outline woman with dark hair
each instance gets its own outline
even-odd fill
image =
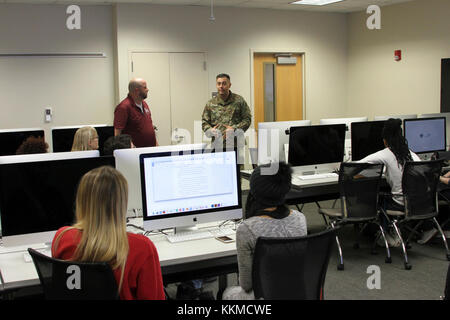
[[[228,300],[243,300],[254,299],[252,280],[252,272],[253,254],[258,237],[293,237],[306,236],[307,232],[307,226],[305,217],[302,213],[295,210],[290,210],[285,204],[285,197],[291,187],[292,168],[283,162],[279,164],[277,173],[270,172],[270,165],[263,165],[256,168],[253,172],[250,178],[250,190],[246,205],[245,219],[239,226],[236,233],[237,256],[238,260],[239,276],[239,286],[230,287],[226,289],[223,295],[223,299]],[[276,164],[272,163],[272,168]]]
[[[404,164],[408,161],[420,161],[420,158],[408,148],[408,144],[402,133],[401,120],[392,118],[387,120],[383,129],[382,134],[383,141],[386,148],[368,156],[357,162],[378,163],[383,163],[386,169],[385,178],[391,189],[391,197],[385,197],[383,200],[383,205],[385,210],[393,210],[404,211],[404,202],[402,194],[402,179]],[[387,239],[391,246],[396,246],[400,245],[399,239],[394,239],[392,235],[387,234]]]
[[[30,154],[47,153],[48,151],[48,145],[42,137],[38,137],[30,136],[20,145],[16,152],[17,155],[26,154]]]

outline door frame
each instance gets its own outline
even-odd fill
[[[274,48],[268,49],[254,49],[250,48],[250,76],[251,106],[253,106],[252,119],[253,126],[255,122],[254,113],[255,115],[254,104],[255,97],[254,82],[254,54],[265,53],[273,54],[278,53],[282,54],[286,53],[298,54],[302,56],[302,109],[303,119],[305,120],[307,119],[306,106],[306,94],[305,87],[306,89],[305,82],[305,60],[306,52],[299,49],[272,49]],[[258,128],[253,128],[256,130]]]

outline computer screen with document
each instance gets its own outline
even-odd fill
[[[239,167],[237,163],[237,151],[214,152],[200,149],[177,153],[171,152],[140,154],[140,161],[144,226],[144,230],[154,230],[170,228],[187,227],[201,223],[242,218],[242,211]]]

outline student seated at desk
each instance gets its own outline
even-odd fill
[[[127,300],[138,299],[165,299],[161,271],[158,254],[154,245],[147,237],[126,232],[126,219],[128,195],[128,188],[127,181],[120,172],[110,166],[104,166],[92,170],[85,174],[80,181],[76,197],[76,222],[73,226],[60,228],[54,237],[52,245],[52,257],[60,259],[87,262],[108,262],[112,267],[118,286],[121,299]]]
[[[97,150],[99,147],[99,138],[96,129],[90,126],[87,126],[80,128],[76,131],[71,151]]]
[[[225,290],[223,296],[223,300],[249,300],[254,299],[252,283],[252,272],[253,254],[255,247],[257,238],[262,236],[267,237],[293,237],[306,236],[307,232],[306,218],[302,213],[295,210],[290,210],[285,204],[285,196],[291,188],[291,180],[292,170],[290,166],[282,162],[277,172],[271,175],[266,175],[260,170],[263,168],[269,168],[269,165],[262,165],[257,167],[253,172],[250,178],[250,191],[247,199],[246,208],[246,218],[239,226],[236,233],[237,256],[238,260],[239,278],[239,286],[230,287]]]
[[[30,154],[47,153],[48,151],[49,146],[42,137],[38,137],[30,136],[20,145],[16,152],[17,155],[28,154]]]
[[[402,182],[403,168],[406,161],[421,161],[417,155],[409,149],[408,144],[402,133],[401,120],[391,118],[386,121],[382,132],[382,136],[385,148],[362,159],[358,162],[376,163],[378,164],[383,163],[386,169],[385,178],[391,189],[391,196],[382,198],[382,205],[385,210],[393,210],[404,211],[404,202],[402,194]],[[390,246],[400,246],[400,240],[394,231],[385,235]],[[381,215],[383,229],[387,227],[387,221],[385,221],[384,215]]]

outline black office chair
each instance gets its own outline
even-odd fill
[[[450,210],[450,186],[448,186],[442,183],[438,183],[438,200],[439,208],[446,207],[449,212]],[[434,159],[442,159],[443,161],[443,166],[447,167],[447,172],[450,165],[450,151],[444,151],[442,152],[436,152],[433,156]],[[441,223],[441,227],[443,230],[450,221],[450,215],[445,221]]]
[[[446,282],[444,292],[444,296],[442,296],[442,300],[450,300],[450,263],[447,270]]]
[[[47,300],[115,300],[119,299],[118,287],[112,270],[108,263],[88,263],[60,260],[49,257],[29,247],[28,251],[32,258]]]
[[[331,229],[315,234],[309,235],[304,237],[278,238],[261,237],[257,239],[254,253],[252,274],[253,288],[256,300],[262,298],[271,300],[294,300],[298,299],[303,300],[317,300],[323,298],[323,290],[331,249],[334,241],[335,233],[335,229]]]
[[[329,227],[341,226],[347,224],[361,224],[362,226],[358,235],[354,248],[359,248],[359,236],[370,223],[375,223],[378,227],[380,232],[372,247],[372,253],[375,253],[376,242],[380,235],[383,237],[386,249],[386,264],[391,262],[389,247],[385,237],[384,231],[379,222],[379,214],[378,197],[382,173],[384,165],[382,164],[356,163],[341,163],[339,174],[340,208],[319,208],[319,213],[323,215],[326,222],[328,217],[329,222],[327,222]],[[338,236],[336,236],[336,240],[338,247],[339,257],[338,270],[343,270],[344,266],[343,255]]]
[[[405,269],[410,270],[411,266],[408,261],[406,246],[416,231],[425,220],[432,219],[437,228],[445,245],[447,260],[450,260],[450,254],[445,236],[436,218],[439,209],[438,202],[438,194],[437,189],[442,166],[442,160],[430,160],[432,161],[410,162],[406,162],[404,168],[402,179],[402,186],[405,211],[382,210],[400,239],[403,252]],[[406,241],[403,240],[400,230],[407,223],[412,221],[417,222],[415,226],[411,231]]]

